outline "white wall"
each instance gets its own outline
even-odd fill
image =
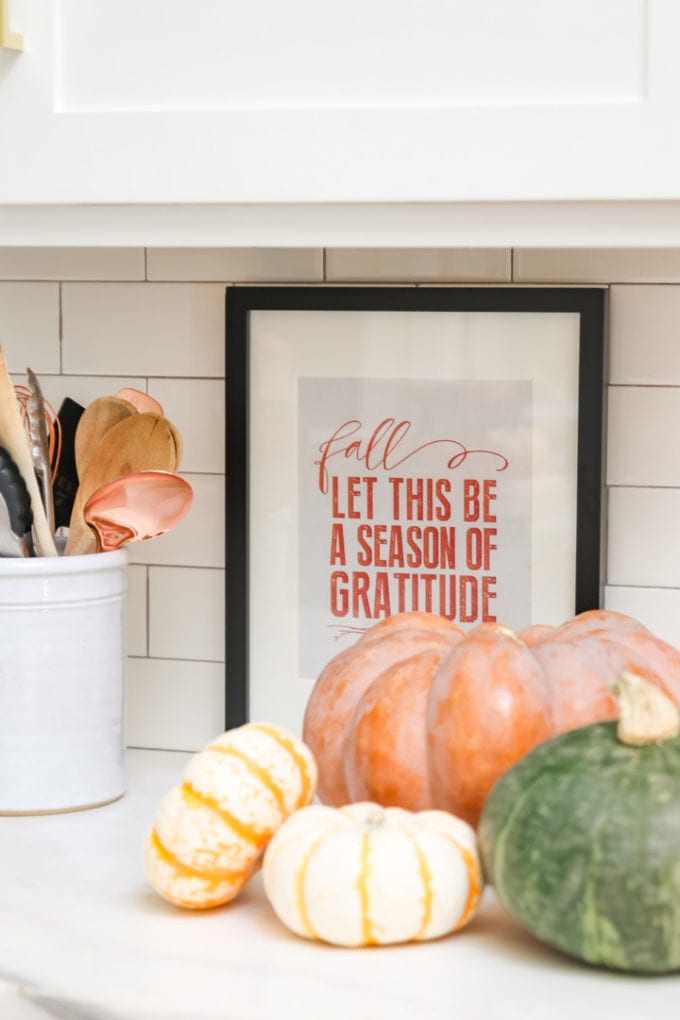
[[[634,615],[665,639],[680,646],[680,446],[676,440],[680,419],[680,250],[627,251],[332,249],[0,249],[0,339],[17,383],[28,365],[39,375],[46,396],[56,407],[67,394],[82,403],[127,384],[155,395],[182,433],[185,445],[182,470],[195,488],[195,503],[189,516],[170,536],[130,547],[127,741],[134,746],[196,750],[224,727],[224,284],[240,282],[279,283],[523,284],[540,283],[611,285],[608,451],[607,479],[609,500],[605,605]]]

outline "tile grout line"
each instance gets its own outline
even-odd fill
[[[226,660],[220,659],[214,659],[191,657],[157,656],[150,656],[128,655],[128,659],[137,661],[168,662],[195,663],[217,665],[223,666]]]
[[[143,566],[148,570],[151,568],[159,569],[186,570],[191,570],[225,572],[225,566],[220,566],[206,565],[166,563],[151,563],[137,562],[133,560],[128,564],[131,566]]]
[[[190,750],[184,748],[170,747],[163,747],[155,745],[150,745],[134,743],[132,744],[126,744],[126,750],[137,751],[142,751],[154,753],[160,753],[183,754],[191,755],[202,749],[198,745]]]
[[[641,584],[615,582],[617,583],[608,582],[603,586],[608,589],[629,589],[646,591],[669,592],[678,592],[680,595],[680,586]]]
[[[680,484],[676,485],[669,485],[657,483],[645,483],[609,482],[606,483],[608,489],[623,489],[643,491],[669,491],[673,492],[676,491],[680,492]]]
[[[58,292],[58,326],[59,348],[59,375],[64,376],[63,367],[63,281],[59,281]]]
[[[146,606],[146,617],[145,640],[145,658],[149,659],[150,643],[150,613],[151,609],[150,588],[150,569],[149,565],[145,565],[145,584]]]

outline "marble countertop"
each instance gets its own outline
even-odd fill
[[[375,1020],[584,1020],[614,1015],[620,1020],[653,1014],[657,1020],[677,1020],[680,997],[680,977],[644,978],[604,972],[574,963],[535,942],[506,916],[488,889],[477,917],[462,931],[436,942],[359,950],[341,949],[299,939],[280,924],[269,907],[258,875],[232,904],[206,913],[183,912],[165,903],[147,886],[142,865],[142,844],[161,796],[180,776],[188,756],[172,752],[130,751],[127,757],[128,792],[120,801],[97,809],[61,815],[0,818],[0,1020],[36,1020],[51,1016],[67,1020]]]

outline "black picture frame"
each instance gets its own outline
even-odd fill
[[[576,313],[579,317],[576,555],[574,614],[600,606],[602,589],[601,547],[603,494],[603,436],[606,291],[602,288],[508,287],[339,287],[321,285],[315,286],[228,286],[226,293],[226,598],[226,728],[238,726],[249,720],[249,449],[251,312],[258,311],[335,311],[446,312],[505,312]]]

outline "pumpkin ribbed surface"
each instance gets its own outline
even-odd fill
[[[466,924],[479,904],[483,883],[474,832],[467,824],[442,811],[413,813],[394,808],[384,809],[374,803],[362,802],[336,809],[320,806],[307,807],[290,817],[275,834],[265,853],[263,865],[264,889],[278,917],[297,935],[350,947],[424,940],[444,935]]]
[[[505,773],[494,786],[481,814],[479,837],[485,871],[507,911],[538,938],[570,955],[598,965],[630,971],[662,972],[680,969],[680,738],[636,748],[619,743],[613,721],[584,727],[556,737],[540,745]]]
[[[232,899],[243,887],[259,863],[261,855],[273,833],[288,815],[311,801],[316,786],[316,764],[306,746],[281,728],[263,724],[248,724],[223,734],[190,760],[180,785],[171,790],[162,801],[146,845],[145,862],[148,879],[157,892],[174,904],[191,908],[213,907]]]
[[[320,765],[319,796],[323,803],[338,806],[354,800],[368,799],[413,811],[442,808],[476,826],[483,802],[495,780],[511,765],[544,739],[586,724],[614,718],[617,712],[609,683],[628,670],[657,685],[680,705],[680,652],[647,631],[638,621],[619,613],[593,609],[556,626],[533,625],[518,633],[502,625],[485,623],[464,632],[445,618],[425,613],[402,613],[381,621],[328,663],[318,678],[307,703],[302,736]]]

